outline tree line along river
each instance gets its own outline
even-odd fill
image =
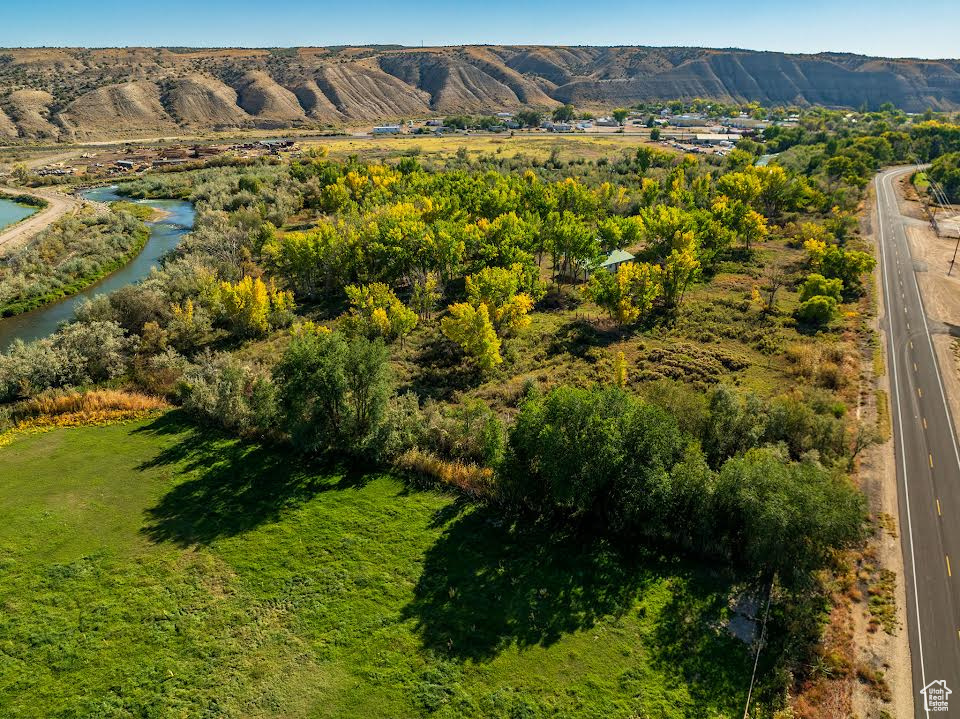
[[[138,282],[148,276],[153,266],[158,266],[160,258],[178,245],[184,235],[194,227],[194,208],[190,202],[183,200],[151,200],[136,201],[162,211],[164,216],[156,221],[147,223],[151,231],[149,238],[142,251],[126,265],[78,293],[26,313],[8,318],[0,319],[0,351],[6,351],[16,339],[28,341],[49,335],[56,331],[60,323],[71,320],[79,303],[98,294],[107,293],[127,284]],[[81,196],[91,201],[105,203],[128,198],[121,197],[114,187],[99,187],[80,192]],[[31,209],[10,203],[27,211],[25,216],[30,214]],[[2,228],[5,215],[0,213],[0,228]]]

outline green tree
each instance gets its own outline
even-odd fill
[[[631,112],[625,108],[618,108],[613,110],[612,114],[613,120],[614,118],[621,127]]]
[[[435,272],[429,272],[415,279],[411,299],[411,305],[421,320],[429,320],[432,316],[433,311],[443,295],[440,282],[439,275]]]
[[[518,124],[522,127],[527,127],[532,128],[539,127],[543,118],[543,114],[539,111],[527,109],[528,110],[522,110],[516,113],[515,118]]]
[[[338,333],[308,329],[294,337],[275,368],[273,373],[282,425],[296,448],[313,453],[331,450],[362,452],[374,436],[386,407],[390,391],[388,354],[382,343],[358,337],[348,341]]]
[[[828,566],[836,550],[856,545],[863,538],[865,514],[863,495],[845,478],[836,476],[815,462],[790,463],[777,449],[762,448],[750,450],[745,456],[729,460],[723,467],[717,479],[714,511],[722,544],[729,556],[769,578],[775,574],[787,585],[809,583],[812,571]]]
[[[569,122],[576,118],[576,110],[572,104],[564,104],[554,109],[552,116],[553,120],[557,122]]]
[[[560,212],[551,212],[547,217],[543,227],[543,234],[552,255],[555,278],[560,282],[565,278],[575,278],[589,263],[600,257],[600,245],[591,226],[574,212],[564,210]]]
[[[960,202],[960,152],[955,152],[942,155],[933,161],[928,171],[929,177],[939,184],[951,202]]]

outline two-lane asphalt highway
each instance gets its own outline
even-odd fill
[[[915,168],[898,168],[883,172],[876,177],[878,230],[884,310],[883,325],[887,336],[893,430],[896,457],[901,534],[904,559],[909,638],[912,658],[913,693],[917,717],[960,715],[960,505],[960,452],[933,345],[921,295],[893,184],[897,177]],[[942,679],[955,696],[949,698],[949,711],[926,711],[922,688]],[[929,271],[946,271],[933,266]]]

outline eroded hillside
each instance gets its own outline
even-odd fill
[[[241,127],[315,127],[457,112],[488,112],[530,106],[548,108],[562,101],[587,106],[606,106],[658,99],[706,97],[729,102],[755,100],[767,105],[785,103],[876,107],[887,100],[909,111],[960,108],[960,60],[896,60],[839,54],[789,55],[781,53],[686,48],[498,46],[434,48],[373,47],[274,49],[0,49],[0,139],[83,139]]]

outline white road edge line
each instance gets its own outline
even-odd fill
[[[922,294],[919,289],[918,281],[916,276],[916,272],[913,272],[914,285],[917,293],[921,310],[921,316],[924,326],[925,333],[933,360],[935,372],[947,420],[958,469],[960,472],[960,447],[958,447],[958,443],[949,404],[946,398],[941,376],[939,363],[935,349],[932,343],[932,336],[929,329]],[[909,248],[909,238],[906,238],[907,243]]]
[[[910,557],[917,626],[917,636],[921,674],[921,686],[926,686],[925,671],[923,655],[922,633],[915,561],[915,556],[907,472],[904,446],[901,402],[899,394],[899,379],[897,374],[896,353],[890,318],[888,279],[884,255],[885,241],[883,229],[883,220],[880,205],[880,193],[886,198],[882,180],[892,174],[888,172],[876,178],[875,183],[878,191],[877,206],[878,230],[880,243],[881,271],[883,277],[884,309],[890,325],[887,329],[887,334],[894,391],[891,393],[896,399],[898,427],[901,449],[900,454],[904,485],[905,508],[907,517],[910,552]],[[924,708],[924,713],[929,718],[929,712]]]

